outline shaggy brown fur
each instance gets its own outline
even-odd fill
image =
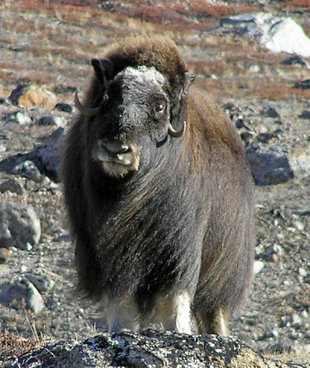
[[[128,38],[103,59],[94,59],[92,63],[95,73],[84,103],[86,109],[98,107],[94,116],[80,115],[69,131],[64,146],[61,170],[65,201],[70,221],[72,238],[76,246],[76,259],[80,288],[87,296],[102,300],[110,332],[125,329],[138,330],[152,325],[182,332],[210,332],[227,333],[228,315],[239,309],[248,291],[252,278],[253,252],[253,183],[241,141],[235,129],[208,97],[189,86],[192,80],[184,61],[173,43],[161,37],[143,38]],[[186,118],[187,129],[181,138],[173,138],[168,133],[168,124],[179,130]]]

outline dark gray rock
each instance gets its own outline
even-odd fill
[[[1,161],[0,162],[0,170],[9,173],[15,173],[19,168],[24,166],[26,161],[31,161],[41,173],[47,176],[54,181],[58,182],[59,156],[59,150],[63,136],[64,128],[60,127],[53,132],[42,145],[35,147],[31,152],[23,154],[21,153],[9,157]]]
[[[270,117],[274,117],[275,118],[280,116],[278,112],[277,113],[276,109],[270,106],[266,106],[266,108],[265,106],[261,112],[262,115]]]
[[[73,110],[71,105],[67,103],[62,102],[55,104],[55,109],[59,111],[66,112],[71,114]]]
[[[63,137],[65,129],[62,127],[60,127],[51,134],[43,144],[38,146],[32,151],[29,154],[33,161],[40,171],[46,175],[54,181],[58,181],[58,173],[60,161],[59,155],[59,151]]]
[[[11,93],[9,97],[9,99],[13,105],[18,105],[18,102],[21,95],[28,89],[30,85],[28,84],[19,84]]]
[[[295,88],[306,89],[310,89],[310,79],[306,79],[306,80],[300,82],[296,82],[294,85]]]
[[[18,164],[13,168],[11,172],[16,175],[19,175],[28,179],[32,180],[37,183],[41,183],[44,181],[44,177],[40,172],[39,170],[32,161],[28,160],[27,160]]]
[[[310,110],[305,110],[298,116],[301,118],[306,119],[310,119]]]
[[[3,193],[7,191],[20,195],[24,193],[24,188],[20,181],[16,178],[13,177],[9,178],[4,178],[4,179],[0,181],[0,192]]]
[[[298,65],[303,67],[310,68],[310,66],[304,58],[298,55],[284,59],[281,63],[281,64],[288,65]]]
[[[276,146],[269,146],[265,148],[261,147],[257,148],[253,147],[248,148],[246,153],[251,169],[254,180],[257,185],[267,185],[283,183],[287,182],[295,177],[286,153],[282,151],[280,147]]]
[[[38,125],[54,126],[65,127],[66,123],[66,121],[64,118],[56,116],[49,115],[47,116],[43,116],[38,119]]]
[[[28,244],[33,245],[38,244],[41,234],[40,220],[32,207],[19,203],[3,201],[0,201],[0,247],[5,247],[16,246],[22,249],[28,249]]]

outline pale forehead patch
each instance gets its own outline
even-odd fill
[[[147,83],[150,84],[155,84],[153,85],[159,84],[161,88],[165,83],[165,77],[155,68],[153,67],[139,66],[135,68],[133,67],[128,67],[123,71],[119,74],[123,76],[125,82],[131,80],[135,80],[136,83],[141,84]]]

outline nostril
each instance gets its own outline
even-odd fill
[[[105,140],[102,144],[103,148],[108,152],[112,154],[119,154],[124,153],[131,152],[131,150],[130,146],[124,143],[112,142],[107,142]]]
[[[129,146],[125,144],[124,144],[122,145],[121,146],[120,151],[117,153],[123,153],[130,152],[131,150]]]

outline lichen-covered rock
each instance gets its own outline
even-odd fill
[[[32,350],[17,357],[5,359],[4,364],[10,364],[10,368],[21,367],[28,368],[33,367],[32,363],[36,361],[36,366],[50,368],[54,367],[71,368],[88,367],[107,368],[111,367],[150,368],[172,367],[201,368],[210,367],[219,368],[223,367],[240,368],[265,368],[306,367],[306,365],[296,365],[292,363],[287,364],[282,362],[265,358],[244,344],[234,339],[217,335],[210,335],[196,336],[148,330],[140,334],[126,333],[115,335],[102,334],[92,338],[88,338],[83,344],[73,341],[66,342],[62,341],[51,343],[40,348]]]
[[[19,84],[12,92],[9,98],[13,105],[19,105],[25,107],[39,106],[51,109],[55,106],[56,102],[56,98],[54,94],[46,88],[33,85],[23,84]]]

